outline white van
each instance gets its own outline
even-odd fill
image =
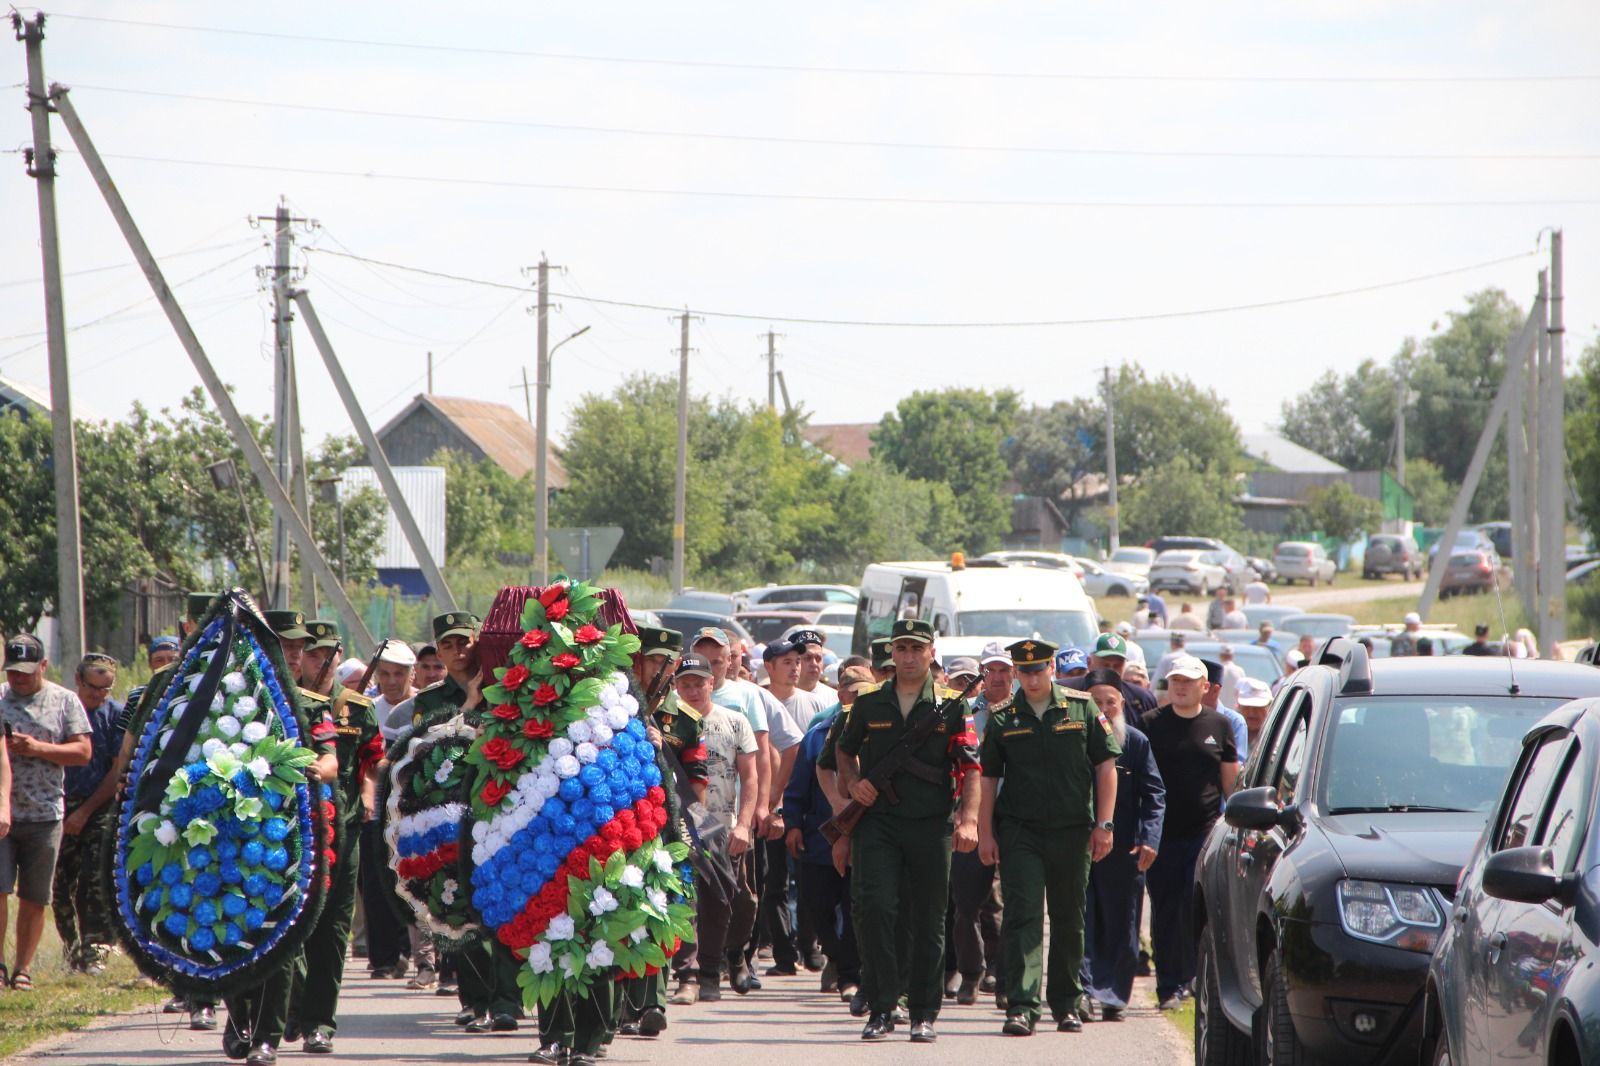
[[[1095,606],[1071,571],[962,559],[959,553],[949,561],[874,563],[866,568],[861,583],[853,646],[857,654],[869,654],[870,640],[888,635],[896,618],[914,617],[930,621],[938,635],[936,648],[942,662],[956,656],[977,656],[990,640],[1005,644],[1035,636],[1064,647],[1092,648],[1099,634]]]

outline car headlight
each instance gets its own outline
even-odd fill
[[[1446,905],[1433,889],[1423,886],[1352,880],[1343,880],[1338,885],[1339,916],[1344,931],[1354,938],[1430,954],[1444,928]]]

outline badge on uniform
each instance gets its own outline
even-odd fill
[[[1085,724],[1081,722],[1072,720],[1065,720],[1056,724],[1054,728],[1055,732],[1061,733],[1075,731],[1081,731],[1085,729]]]
[[[866,723],[868,730],[884,730],[892,728],[894,723],[890,721],[885,720],[883,721],[869,721]]]
[[[1034,733],[1034,729],[1027,727],[1011,729],[1002,731],[1002,737],[1006,738],[1018,736],[1032,736]]]
[[[1098,713],[1097,718],[1099,723],[1106,735],[1113,735],[1113,729],[1108,720],[1103,713]]]

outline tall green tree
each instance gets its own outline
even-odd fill
[[[1240,490],[1237,475],[1219,470],[1202,470],[1188,456],[1179,454],[1158,466],[1144,470],[1136,483],[1123,492],[1119,499],[1122,539],[1134,544],[1166,534],[1216,537],[1222,539],[1237,538],[1242,530],[1242,513],[1234,499]]]
[[[1359,495],[1344,481],[1335,481],[1328,485],[1315,488],[1306,493],[1305,505],[1301,513],[1298,524],[1305,533],[1317,532],[1339,541],[1351,541],[1364,532],[1375,532],[1382,521],[1381,507],[1377,501]]]

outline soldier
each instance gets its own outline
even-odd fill
[[[858,696],[837,743],[838,787],[869,809],[851,834],[853,912],[871,1013],[861,1039],[883,1040],[896,1029],[892,1014],[902,986],[907,991],[912,1041],[928,1043],[936,1039],[934,1024],[942,1002],[945,915],[948,896],[951,849],[970,852],[977,843],[976,739],[969,728],[966,702],[953,693],[936,691],[930,671],[935,655],[933,626],[920,618],[896,620],[890,635],[894,682]],[[869,777],[889,756],[904,756],[900,772],[875,784]],[[908,753],[901,742],[931,715],[937,720]],[[903,922],[910,955],[903,973],[897,948],[897,917]],[[952,822],[952,778],[960,783],[960,810]]]
[[[891,637],[879,637],[871,641],[870,646],[871,667],[875,680],[881,683],[887,681],[893,676],[894,668],[894,661],[890,650],[891,644]]]
[[[313,619],[306,627],[311,636],[302,663],[300,696],[309,716],[324,713],[332,718],[336,732],[338,819],[331,886],[318,920],[305,941],[295,969],[290,1015],[304,1034],[303,1051],[315,1054],[331,1054],[337,1026],[337,1009],[356,896],[361,823],[374,813],[377,765],[383,753],[375,705],[364,695],[331,683],[333,661],[343,646],[334,622]]]
[[[1007,1035],[1031,1036],[1040,1014],[1045,910],[1052,916],[1048,1000],[1058,1031],[1080,1033],[1085,902],[1089,865],[1108,854],[1113,838],[1118,746],[1109,723],[1086,695],[1053,684],[1055,645],[1031,638],[1010,645],[1020,691],[994,712],[984,736],[980,856],[987,862],[998,862],[1005,907],[1001,933],[1006,957]]]

